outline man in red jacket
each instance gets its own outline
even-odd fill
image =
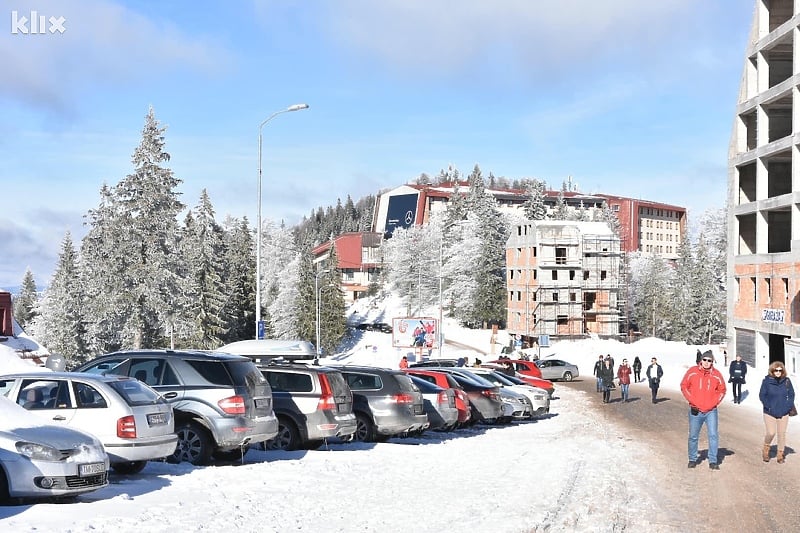
[[[694,468],[698,463],[698,442],[702,424],[706,424],[709,446],[708,453],[709,467],[713,470],[719,470],[718,459],[718,414],[717,407],[724,398],[726,393],[726,385],[723,376],[717,369],[713,367],[714,358],[710,350],[703,353],[697,366],[689,368],[681,382],[681,390],[690,407],[689,421],[688,453],[689,457],[688,468]]]

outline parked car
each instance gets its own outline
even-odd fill
[[[542,372],[535,361],[520,359],[496,359],[488,362],[491,363],[501,365],[511,364],[516,371],[521,374],[532,376],[532,377],[543,378]]]
[[[273,409],[278,419],[278,435],[262,444],[265,449],[276,450],[315,449],[322,445],[324,440],[332,437],[347,438],[355,433],[357,425],[356,417],[353,411],[353,396],[341,372],[331,367],[276,361],[268,365],[258,367],[272,388]]]
[[[569,382],[580,375],[577,366],[560,359],[552,359],[548,358],[538,360],[536,363],[542,374],[542,377],[549,380],[561,380]]]
[[[109,459],[100,441],[95,436],[73,428],[43,423],[37,419],[33,419],[28,412],[6,397],[0,396],[0,464],[0,502],[6,502],[11,498],[71,497],[97,490],[108,485]]]
[[[453,377],[447,373],[431,370],[424,368],[409,368],[404,370],[407,374],[416,376],[440,387],[445,388],[449,388],[453,390],[456,398],[456,407],[458,411],[457,425],[467,425],[471,420],[471,409],[468,395]]]
[[[530,385],[515,376],[511,376],[489,368],[477,367],[479,368],[469,368],[469,371],[483,377],[498,386],[507,387],[516,392],[526,395],[530,401],[533,411],[533,416],[540,416],[549,413],[550,400],[547,391]]]
[[[429,422],[424,410],[423,396],[408,376],[399,370],[361,366],[348,366],[335,366],[343,374],[353,394],[353,407],[357,420],[357,427],[353,440],[370,442],[386,440],[391,437],[428,428]]]
[[[413,375],[409,375],[412,381],[419,389],[422,394],[424,402],[424,410],[426,414],[430,425],[429,429],[435,430],[450,431],[455,428],[458,422],[458,411],[456,404],[455,393],[453,389],[440,387],[421,378]]]
[[[511,360],[515,367],[516,371],[516,376],[532,386],[540,388],[547,391],[549,397],[552,399],[555,391],[555,387],[551,381],[532,375],[537,372],[541,373],[535,363],[531,361],[519,360]],[[493,362],[482,364],[482,367],[497,369],[501,368],[506,360],[498,360],[498,362]]]
[[[165,458],[175,452],[177,440],[174,430],[173,409],[158,393],[144,383],[129,377],[95,375],[75,372],[47,372],[36,371],[0,376],[0,392],[41,420],[91,433],[100,439],[108,455],[112,468],[121,475],[141,472],[148,460]]]
[[[183,350],[130,350],[106,354],[81,365],[75,370],[98,374],[114,374],[134,377],[152,387],[173,406],[178,445],[169,459],[175,462],[186,461],[196,465],[207,464],[212,457],[221,460],[232,460],[243,455],[249,445],[275,438],[278,432],[278,421],[273,411],[271,390],[267,381],[253,362],[245,357],[224,353]]]
[[[409,365],[410,368],[416,368],[439,367],[455,367],[459,364],[457,359],[427,359],[429,360],[416,362]]]
[[[365,322],[354,325],[354,327],[359,330],[370,331],[378,331],[384,333],[393,333],[392,325],[382,322]]]
[[[439,367],[435,370],[449,373],[458,383],[467,394],[470,401],[471,413],[473,421],[477,422],[492,423],[503,417],[503,405],[500,394],[500,388],[484,381],[480,383],[473,378],[468,377],[460,373],[452,372],[457,367]]]

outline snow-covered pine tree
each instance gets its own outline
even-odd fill
[[[523,210],[526,218],[530,220],[544,220],[547,216],[547,209],[544,201],[545,195],[545,184],[542,180],[533,179],[528,182],[526,189],[527,197],[523,205]]]
[[[224,307],[226,324],[225,328],[226,332],[221,335],[222,342],[226,343],[255,338],[255,276],[254,271],[255,257],[252,233],[246,218],[240,220],[227,215],[223,223],[224,235],[223,263],[225,268],[223,279],[226,285],[227,300]]]
[[[333,245],[325,266],[326,272],[320,276],[318,288],[319,292],[320,318],[319,328],[321,349],[323,353],[328,354],[334,353],[342,339],[347,329],[345,319],[345,303],[341,288],[341,282],[342,276],[341,271],[338,267],[338,253]]]
[[[82,314],[85,298],[81,283],[79,259],[69,232],[67,232],[62,242],[57,265],[53,277],[38,306],[38,315],[31,325],[30,333],[52,353],[63,355],[69,366],[73,367],[91,357],[87,354],[85,320]]]
[[[13,307],[14,317],[18,324],[24,329],[36,318],[36,310],[39,298],[38,292],[32,271],[27,267],[24,275],[19,294],[13,300]]]
[[[135,172],[125,177],[115,188],[121,212],[123,225],[130,241],[134,244],[128,267],[124,272],[133,303],[133,307],[122,328],[125,345],[136,348],[160,346],[165,342],[166,327],[172,313],[173,295],[178,294],[184,284],[178,274],[181,258],[176,253],[178,233],[177,215],[185,206],[178,200],[179,194],[176,189],[181,182],[166,165],[171,156],[166,152],[164,135],[166,128],[159,123],[151,106],[145,118],[141,141],[131,157]]]
[[[571,216],[570,210],[565,201],[564,196],[564,191],[562,190],[557,194],[556,204],[549,218],[549,219],[554,220],[570,220]]]

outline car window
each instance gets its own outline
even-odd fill
[[[231,376],[224,365],[216,361],[193,360],[187,359],[186,363],[204,379],[210,383],[216,385],[230,387],[234,386]]]
[[[327,378],[329,384],[331,388],[335,395],[344,395],[350,392],[344,377],[340,372],[326,372],[325,374]]]
[[[11,390],[16,380],[10,379],[12,380],[0,380],[0,394],[8,397],[9,393]]]
[[[86,368],[83,372],[95,374],[115,374],[114,370],[125,360],[121,359],[112,359],[110,360],[104,360]],[[121,375],[128,375],[124,371]]]
[[[118,393],[128,405],[132,406],[145,405],[150,405],[164,401],[158,393],[140,383],[141,380],[121,380],[117,381],[112,381],[107,384]]]
[[[452,376],[445,374],[446,379],[449,387],[452,388],[461,388],[461,386]]]
[[[44,380],[38,379],[26,379],[22,381],[19,393],[17,399],[17,403],[27,410],[33,410],[50,408],[55,400],[51,401],[51,391],[57,391],[60,383],[56,380]]]
[[[267,379],[273,391],[284,392],[313,392],[313,384],[311,376],[307,374],[275,371],[267,371]]]
[[[73,382],[73,389],[78,408],[107,408],[108,406],[103,396],[92,386],[86,383],[77,382]]]
[[[343,373],[351,390],[380,390],[383,386],[382,381],[379,376],[372,374],[363,374]]]
[[[413,382],[410,377],[404,374],[394,374],[395,380],[399,383],[400,389],[404,392],[416,392],[419,390]]]
[[[267,380],[258,368],[252,361],[246,360],[239,361],[227,361],[218,366],[224,365],[228,370],[233,379],[233,384],[246,385],[249,390],[254,390],[256,386],[265,384]]]
[[[436,378],[432,376],[429,375],[413,374],[412,375],[418,378],[426,381],[433,384],[436,384]]]

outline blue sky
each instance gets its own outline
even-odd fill
[[[18,286],[29,267],[40,288],[48,284],[66,231],[78,243],[84,232],[84,215],[98,204],[102,183],[113,185],[129,173],[149,105],[165,126],[171,168],[181,180],[182,202],[195,207],[202,189],[207,189],[221,221],[227,214],[256,222],[258,124],[273,113],[295,103],[308,103],[310,109],[278,116],[263,128],[263,216],[293,224],[316,207],[394,187],[453,164],[466,175],[477,162],[484,173],[513,178],[537,177],[556,189],[570,175],[584,193],[602,192],[686,206],[694,216],[725,204],[728,144],[755,0],[603,0],[394,0],[170,1],[118,2],[107,0],[0,0],[0,255],[0,287]],[[41,15],[65,18],[63,34],[13,34],[13,13],[27,17],[32,9]]]

